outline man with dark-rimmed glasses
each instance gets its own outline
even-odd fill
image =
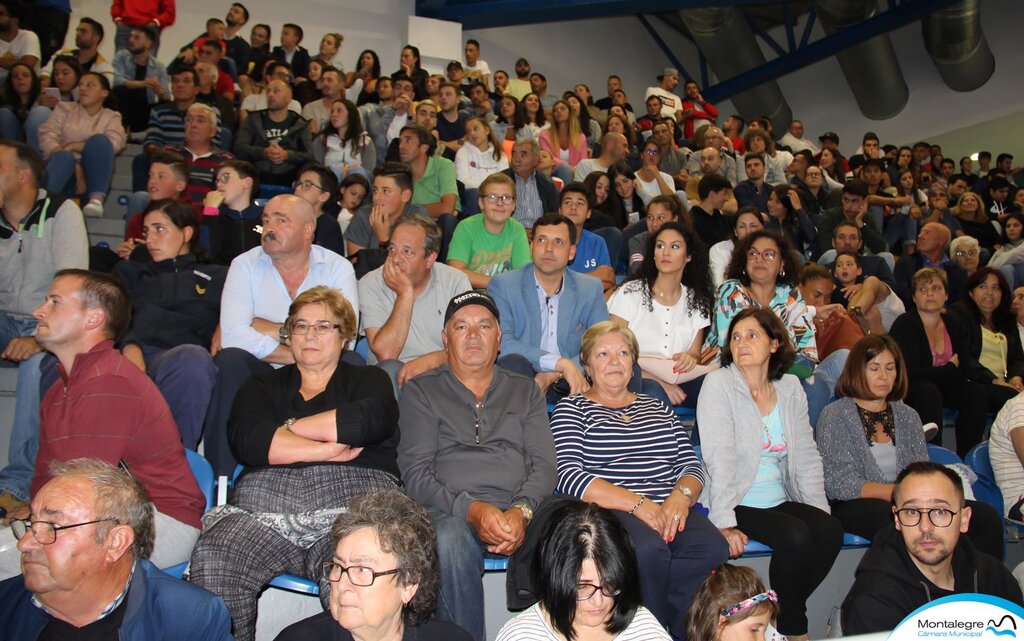
[[[946,466],[924,461],[908,464],[897,477],[893,499],[894,529],[887,528],[879,533],[857,569],[855,582],[842,606],[842,627],[844,635],[852,635],[891,630],[917,608],[938,598],[960,593],[980,593],[1000,597],[1020,605],[1024,599],[1016,579],[1000,561],[979,551],[963,533],[967,532],[971,518],[971,509],[965,502],[961,478]]]
[[[230,619],[223,601],[208,592],[164,573],[146,559],[152,549],[155,533],[152,507],[146,491],[130,475],[116,467],[95,459],[77,459],[51,467],[52,478],[33,497],[30,519],[12,521],[11,526],[17,536],[23,574],[0,583],[0,620],[4,621],[5,638],[18,641],[39,639],[116,638],[131,640],[179,639],[230,640]]]

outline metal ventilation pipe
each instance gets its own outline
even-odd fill
[[[716,77],[721,81],[731,78],[765,63],[765,58],[756,41],[754,35],[741,10],[735,7],[691,9],[680,11],[680,15]],[[772,80],[751,88],[732,97],[732,101],[738,112],[747,120],[764,115],[770,117],[775,125],[782,130],[786,128],[792,118],[792,112],[777,82]]]
[[[925,46],[945,83],[955,91],[966,92],[979,88],[987,82],[994,72],[995,60],[980,25],[980,0],[965,0],[930,14],[922,20],[922,29]]]
[[[888,35],[880,35],[840,52],[837,56],[839,63],[861,111],[868,118],[882,120],[894,117],[907,105],[909,92],[891,41]],[[817,15],[826,33],[830,35],[872,17],[877,11],[876,0],[815,0]]]

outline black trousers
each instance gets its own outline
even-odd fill
[[[918,380],[910,380],[905,402],[920,415],[922,423],[934,422],[941,429],[943,422],[943,408],[947,407],[959,411],[955,424],[957,453],[962,459],[971,448],[982,441],[989,412],[991,408],[993,395],[998,395],[997,386],[971,381],[960,381],[954,384],[938,385],[930,381]],[[1016,393],[1010,388],[1003,388],[1011,392],[1010,397]],[[1006,399],[1004,397],[998,404],[1000,408]]]
[[[113,94],[125,125],[130,132],[138,132],[144,130],[148,127],[150,112],[147,89],[143,88],[129,88],[122,85],[113,88]]]
[[[40,57],[39,68],[45,67],[52,55],[58,51],[63,45],[69,24],[70,14],[54,7],[40,6],[30,2],[27,6],[26,16],[20,27],[34,32],[38,36],[40,47]]]
[[[841,523],[845,531],[872,540],[882,528],[894,527],[894,518],[890,503],[880,499],[861,498],[847,501],[830,501],[832,513]],[[1004,553],[1002,516],[990,505],[976,501],[966,501],[967,505],[972,509],[972,515],[967,535],[979,550],[1001,560]]]
[[[738,529],[751,538],[770,546],[773,550],[769,568],[769,583],[779,596],[778,631],[785,635],[804,635],[808,633],[806,602],[816,588],[827,576],[842,546],[843,528],[838,520],[820,509],[801,503],[788,501],[774,507],[763,509],[740,506],[735,508]]]

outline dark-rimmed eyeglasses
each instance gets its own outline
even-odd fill
[[[340,581],[343,574],[347,574],[350,582],[354,585],[360,587],[367,587],[372,586],[376,579],[381,576],[393,575],[399,572],[397,568],[386,571],[375,571],[371,568],[363,566],[352,566],[346,567],[331,561],[323,562],[323,576],[329,581],[333,583]]]
[[[909,527],[915,527],[921,522],[923,514],[927,514],[930,521],[934,526],[942,528],[950,526],[954,516],[962,510],[953,511],[945,508],[933,508],[929,509],[915,508],[902,508],[895,510],[899,522],[904,526]]]
[[[488,194],[482,198],[491,204],[501,203],[504,204],[511,204],[515,202],[515,197],[509,194]]]
[[[602,594],[606,597],[612,598],[617,596],[621,593],[621,589],[614,589],[607,585],[603,586],[585,582],[577,583],[576,596],[576,601],[584,601],[591,598],[600,590]]]
[[[30,530],[36,542],[42,545],[49,545],[55,543],[57,531],[76,528],[82,526],[111,521],[116,522],[115,518],[103,518],[90,521],[66,525],[58,525],[52,522],[44,521],[31,521],[24,519],[14,519],[10,522],[10,526],[17,540],[21,539]]]
[[[320,191],[327,191],[319,185],[309,180],[304,180],[302,181],[297,181],[293,183],[293,189],[296,190],[302,189],[307,190],[311,188],[314,188]]]
[[[761,251],[752,248],[747,253],[748,259],[753,260],[760,259],[767,263],[774,262],[778,255],[778,253],[774,250],[770,250]]]

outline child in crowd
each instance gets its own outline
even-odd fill
[[[259,190],[259,177],[257,168],[249,162],[238,160],[230,160],[224,162],[216,171],[216,189],[208,193],[204,202],[202,231],[204,244],[208,249],[212,260],[220,264],[229,265],[236,256],[260,245],[262,206],[254,202],[254,196]]]
[[[458,224],[449,247],[447,264],[466,273],[472,286],[477,289],[486,289],[492,276],[515,269],[531,262],[530,248],[523,225],[511,217],[515,207],[516,190],[514,181],[505,174],[496,173],[489,176],[480,184],[478,200],[482,213],[469,217]]]
[[[466,121],[466,142],[455,156],[456,178],[463,183],[466,190],[465,213],[469,215],[477,212],[474,193],[488,176],[508,168],[509,166],[501,145],[491,128],[482,117],[473,117]]]
[[[723,564],[708,577],[698,592],[690,609],[688,623],[688,638],[694,641],[765,641],[767,632],[770,640],[778,636],[771,624],[778,611],[778,598],[774,590],[767,590],[756,571],[747,567]]]
[[[852,310],[858,308],[865,316],[873,333],[887,333],[895,319],[906,311],[903,303],[895,293],[883,282],[874,276],[863,277],[863,273],[860,256],[853,252],[845,251],[838,254],[833,268],[837,286],[832,295],[832,302],[842,304]]]
[[[188,165],[179,154],[162,150],[153,154],[147,185],[147,194],[136,200],[142,206],[136,211],[132,211],[126,227],[124,242],[119,245],[117,252],[121,258],[127,259],[136,246],[144,244],[143,225],[143,210],[149,202],[165,199],[187,201],[186,192],[190,173]]]

